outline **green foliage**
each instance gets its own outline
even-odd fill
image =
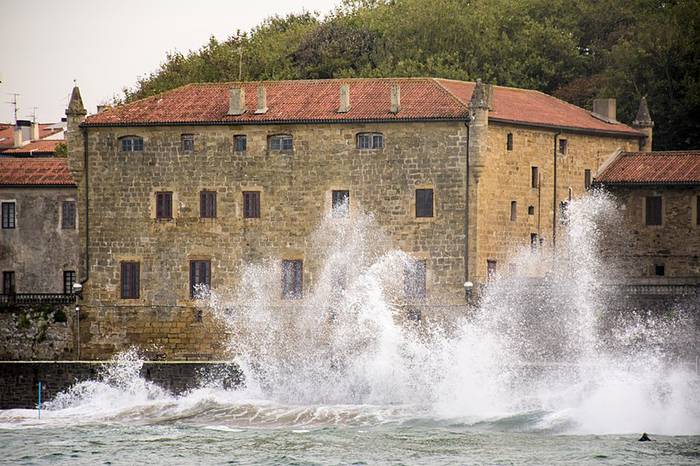
[[[469,80],[480,78],[486,82],[542,90],[581,106],[590,107],[593,97],[614,96],[618,98],[618,116],[625,121],[632,121],[641,95],[647,95],[652,116],[656,123],[654,142],[657,149],[698,147],[700,90],[700,0],[662,1],[658,0],[435,0],[346,0],[335,12],[322,20],[310,13],[269,18],[248,33],[239,31],[222,43],[213,38],[198,51],[186,54],[171,52],[157,71],[138,80],[134,89],[124,89],[124,101],[130,101],[159,93],[192,82],[207,82],[345,77],[430,76]]]
[[[54,155],[57,157],[67,157],[67,147],[65,143],[60,143],[55,146]]]

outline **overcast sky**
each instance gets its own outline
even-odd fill
[[[6,102],[12,100],[11,93],[19,93],[19,119],[28,119],[36,106],[37,119],[43,122],[59,121],[64,114],[75,78],[78,84],[88,112],[94,114],[96,105],[109,100],[126,86],[133,86],[138,78],[154,71],[164,59],[167,51],[183,51],[196,50],[206,43],[212,34],[221,41],[239,30],[247,31],[266,18],[275,14],[283,15],[291,12],[314,11],[327,15],[341,0],[96,0],[0,0],[0,122],[13,122],[13,106]]]

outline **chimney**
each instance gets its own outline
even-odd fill
[[[350,109],[350,89],[348,84],[343,84],[340,88],[340,106],[337,113],[347,113]]]
[[[398,84],[393,84],[391,90],[391,107],[390,112],[396,114],[400,111],[400,88]]]
[[[98,114],[103,112],[111,108],[111,105],[107,104],[103,104],[101,105],[97,105],[97,112]]]
[[[603,99],[594,99],[593,104],[593,115],[598,118],[604,121],[611,123],[617,123],[616,116],[616,99],[612,98],[605,98]]]
[[[14,148],[18,148],[23,146],[23,134],[22,127],[17,125],[14,127],[13,138],[13,146]]]
[[[36,141],[40,139],[40,126],[38,122],[33,121],[31,127],[31,139],[32,141]]]
[[[259,85],[257,88],[257,107],[255,113],[258,114],[263,114],[268,111],[266,95],[266,89],[264,85]]]
[[[245,111],[245,90],[240,87],[238,88],[231,88],[229,91],[229,108],[228,115],[242,115]]]

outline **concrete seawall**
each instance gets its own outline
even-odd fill
[[[104,366],[112,363],[104,361],[17,361],[15,362],[0,362],[0,409],[29,408],[37,408],[38,382],[42,382],[42,401],[50,401],[60,392],[67,389],[78,381],[97,380]],[[223,382],[225,386],[234,386],[241,382],[240,373],[235,364],[221,361],[202,362],[158,361],[156,362],[144,362],[140,372],[141,376],[176,394],[184,392],[200,385],[202,381],[214,378]]]

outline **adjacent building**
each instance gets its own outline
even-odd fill
[[[412,282],[405,300],[435,308],[445,304],[464,304],[464,282],[482,283],[494,274],[509,270],[509,252],[524,245],[556,247],[560,202],[583,193],[612,151],[650,151],[652,123],[641,120],[630,126],[617,122],[614,99],[596,100],[593,113],[536,91],[441,79],[401,78],[194,84],[87,116],[77,86],[67,109],[70,170],[77,185],[81,251],[79,279],[84,282],[82,356],[101,358],[132,344],[149,347],[169,358],[202,358],[215,356],[222,345],[216,324],[195,310],[194,291],[199,284],[216,290],[237,286],[242,265],[271,258],[279,260],[280,290],[275,299],[280,305],[294,301],[314,286],[321,260],[309,238],[324,214],[343,202],[349,202],[349,216],[359,209],[371,211],[391,242],[412,256],[416,262],[404,277]]]
[[[64,136],[65,128],[63,123],[39,123],[26,120],[19,120],[14,124],[10,124],[0,123],[0,157],[47,157],[54,156],[56,151],[57,146],[65,143]]]
[[[1,217],[0,240],[0,269],[2,276],[0,303],[14,302],[23,295],[34,295],[33,301],[41,301],[41,295],[72,294],[72,284],[76,282],[79,262],[79,244],[77,198],[77,188],[69,172],[67,159],[55,157],[36,157],[28,158],[0,157],[0,199]]]

